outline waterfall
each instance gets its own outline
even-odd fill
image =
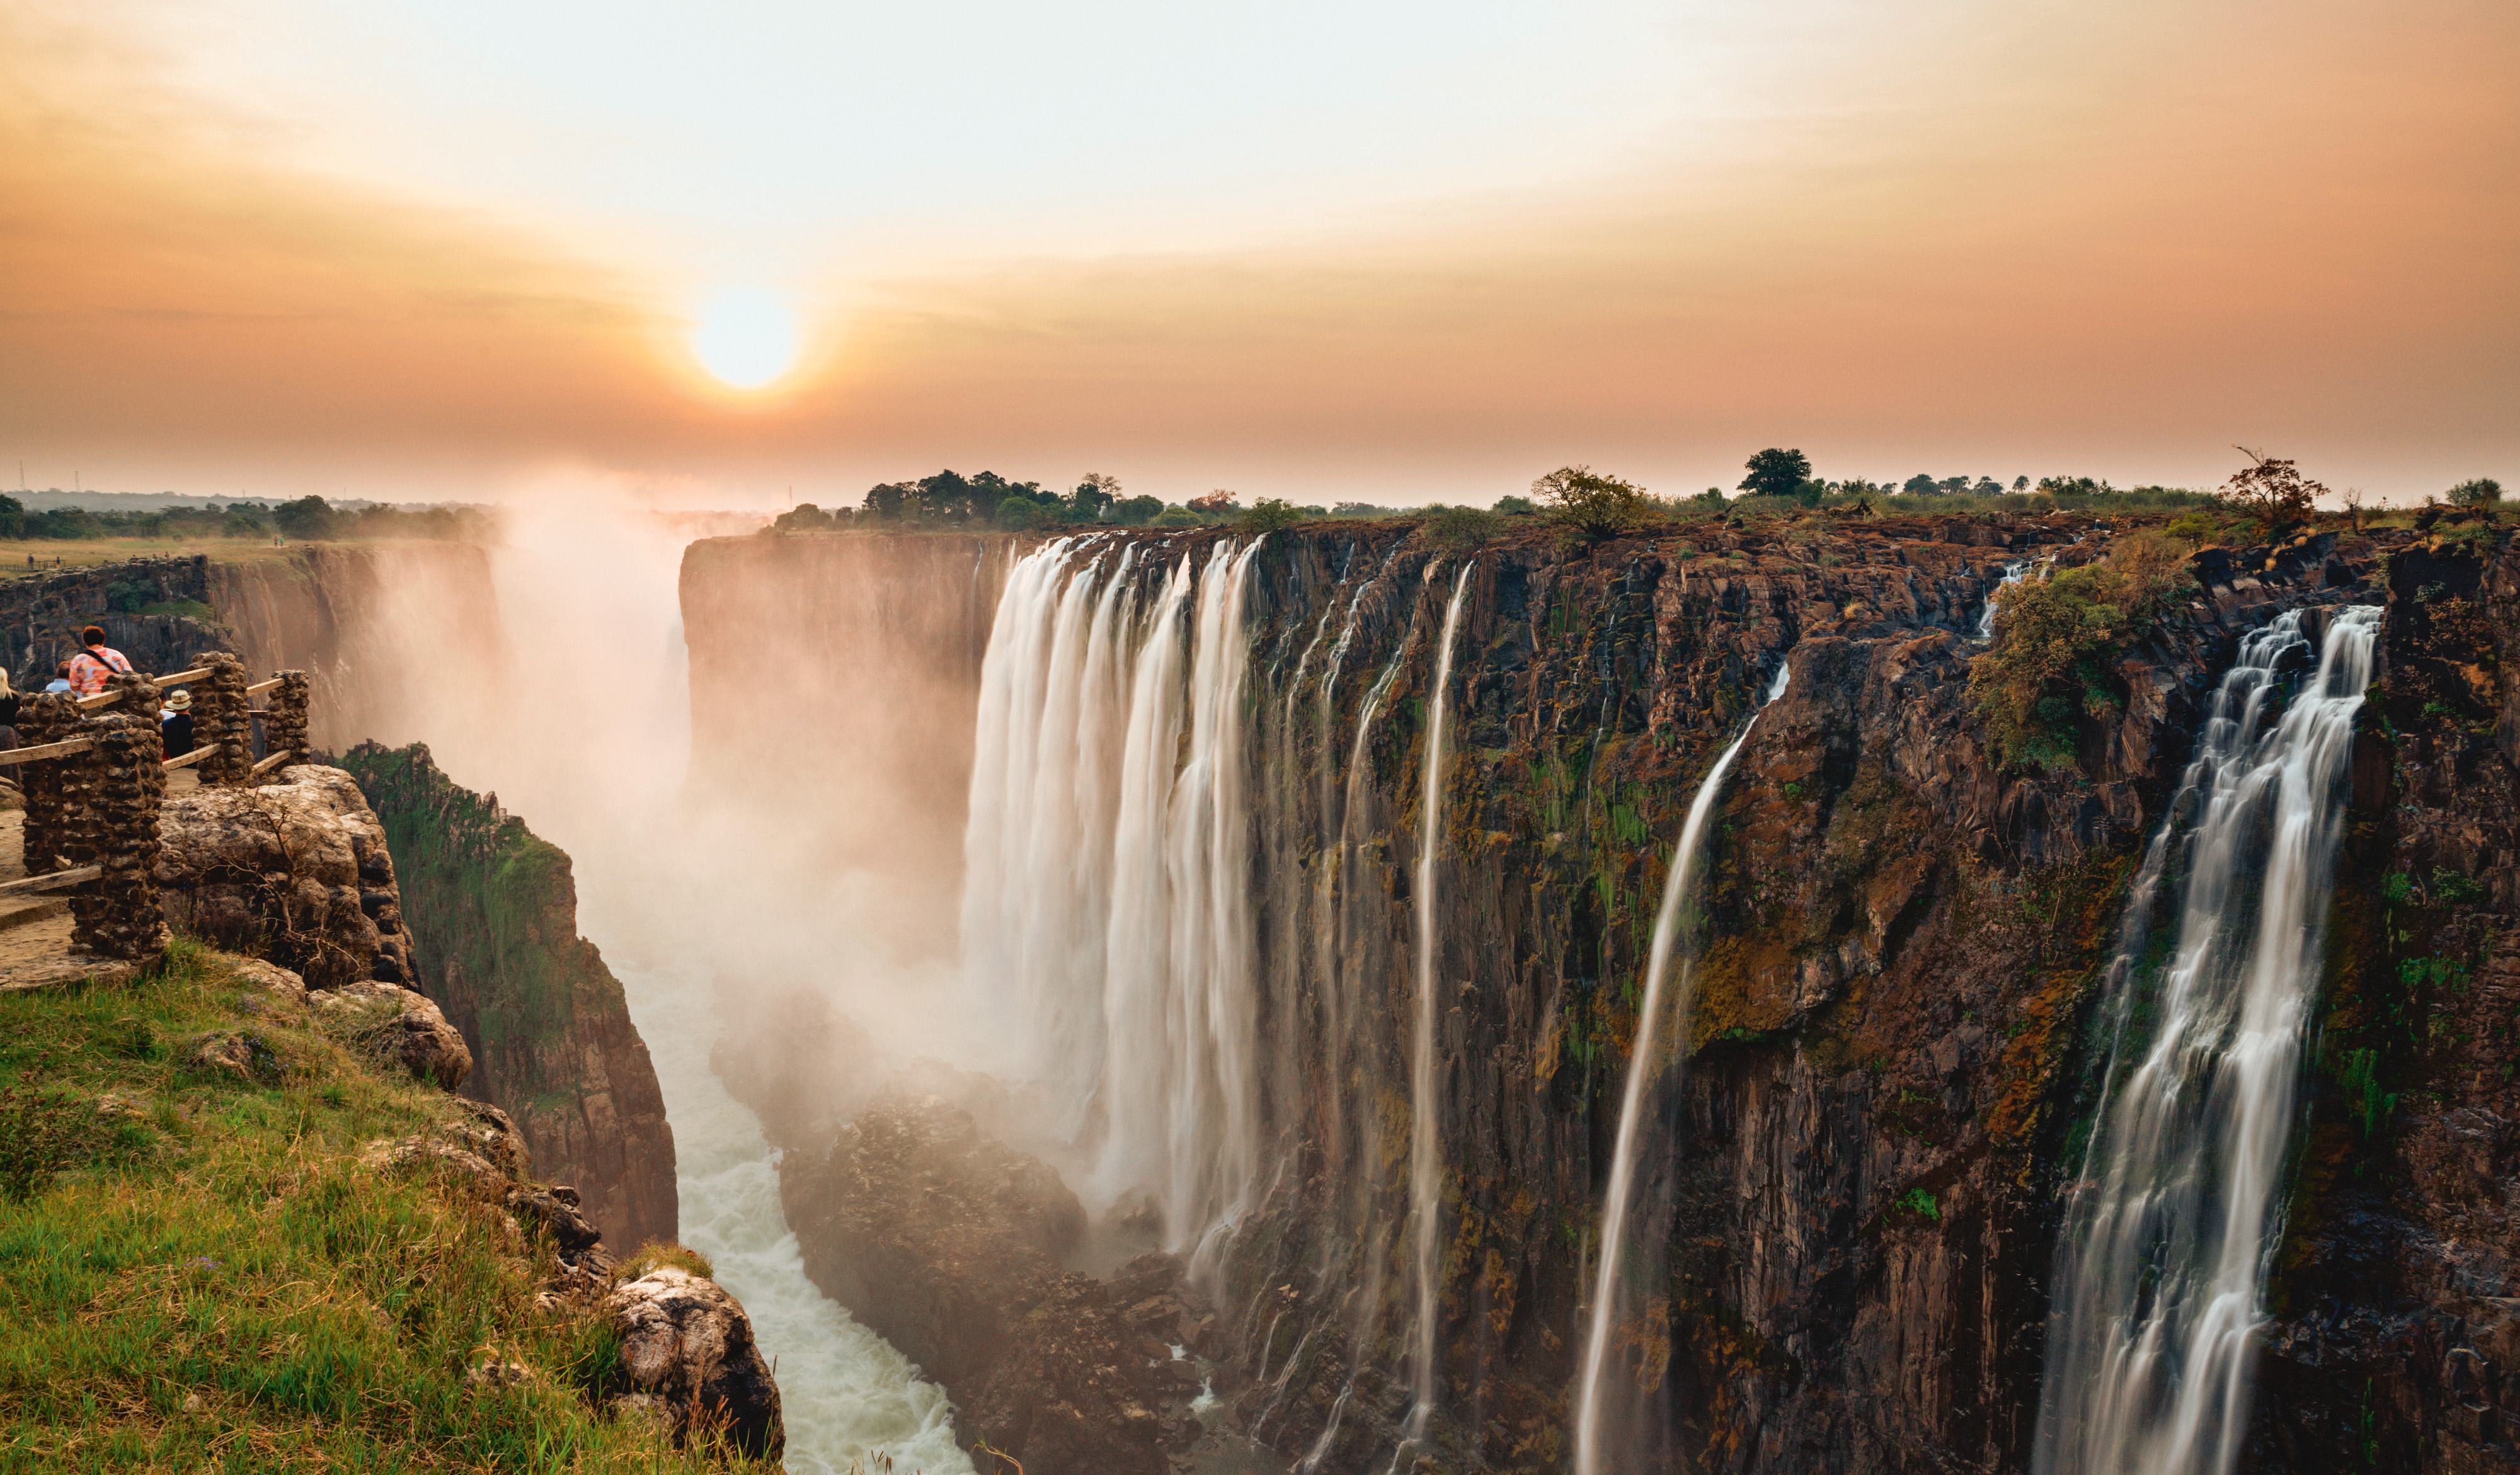
[[[1605,1195],[1598,1264],[1579,1381],[1576,1410],[1576,1475],[1602,1475],[1635,1467],[1634,1450],[1603,1457],[1605,1371],[1620,1305],[1627,1299],[1625,1269],[1631,1230],[1648,1079],[1659,1079],[1664,981],[1682,942],[1687,902],[1699,872],[1702,843],[1727,773],[1756,725],[1756,712],[1700,782],[1685,820],[1654,924]],[[1694,955],[1685,954],[1670,1019],[1675,1052],[1685,1050]],[[1783,693],[1791,668],[1782,663],[1762,698],[1762,707]],[[1663,1251],[1659,1232],[1642,1236],[1637,1248],[1660,1261]]]
[[[2103,1015],[2111,1050],[2090,1149],[2069,1200],[2056,1257],[2055,1296],[2034,1461],[2040,1475],[2222,1475],[2232,1468],[2246,1430],[2250,1343],[2263,1318],[2263,1283],[2281,1235],[2281,1170],[2296,1110],[2303,1046],[2323,961],[2322,927],[2343,823],[2353,720],[2371,678],[2380,608],[2353,605],[2329,617],[2314,676],[2286,703],[2279,675],[2308,662],[2313,640],[2297,610],[2249,635],[2214,698],[2195,756],[2138,874],[2106,986]],[[2157,904],[2176,920],[2160,963],[2151,949]]]
[[[1410,1191],[1416,1323],[1412,1357],[1415,1402],[1408,1423],[1411,1438],[1420,1437],[1437,1394],[1437,1279],[1435,1263],[1439,1225],[1441,1101],[1435,1062],[1440,912],[1436,894],[1437,855],[1443,832],[1443,805],[1447,753],[1447,703],[1455,643],[1463,598],[1475,563],[1466,561],[1457,576],[1446,610],[1430,697],[1419,849],[1416,882],[1417,995],[1411,1062]]]
[[[2004,564],[1997,590],[1991,592],[1985,603],[1975,638],[1980,643],[1993,641],[1998,610],[1998,596],[2002,588],[2009,587],[2021,581],[2032,566],[2030,559],[2008,561]]]
[[[1200,567],[1188,556],[1172,563],[1141,614],[1138,547],[1091,553],[1093,540],[1067,539],[1029,552],[1009,574],[984,658],[968,819],[962,935],[966,971],[984,992],[1011,1000],[1038,1048],[1031,1068],[1058,1105],[1057,1135],[1094,1151],[1091,1186],[1106,1201],[1145,1192],[1161,1210],[1167,1242],[1184,1249],[1242,1208],[1259,1166],[1257,998],[1243,701],[1250,648],[1243,630],[1245,577],[1258,545],[1217,541]]]

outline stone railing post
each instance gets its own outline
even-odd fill
[[[157,685],[143,675],[114,676],[110,688],[125,694],[105,716],[87,722],[97,745],[77,757],[90,776],[82,863],[102,867],[103,876],[77,885],[70,898],[73,924],[72,941],[108,958],[140,959],[161,952],[168,938],[153,876],[160,848],[159,812],[165,785]]]
[[[200,657],[196,664],[209,668],[211,675],[192,685],[195,701],[192,712],[197,745],[218,744],[218,751],[194,766],[202,784],[242,782],[252,766],[250,700],[246,690],[249,684],[244,663],[229,652],[209,652]]]
[[[22,833],[25,871],[30,874],[65,869],[74,864],[65,855],[73,807],[69,796],[74,788],[84,789],[78,779],[83,754],[20,764],[14,768],[25,804]],[[80,737],[87,723],[70,695],[32,693],[22,697],[17,728],[22,744],[30,747]]]
[[[304,762],[308,747],[311,679],[303,670],[276,672],[281,685],[271,693],[265,726],[266,755],[290,752],[296,754],[299,762]]]

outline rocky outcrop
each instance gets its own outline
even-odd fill
[[[783,1201],[815,1284],[900,1349],[957,1399],[959,1438],[1012,1454],[1030,1475],[1162,1475],[1199,1437],[1187,1406],[1199,1390],[1198,1373],[1175,1350],[1202,1333],[1178,1293],[1182,1266],[1167,1256],[1143,1256],[1106,1281],[1061,1269],[1085,1227],[1080,1205],[1047,1165],[981,1135],[968,1114],[932,1095],[883,1098],[840,1128],[825,1148],[788,1153],[780,1166]]]
[[[461,1087],[474,1064],[465,1041],[431,1001],[415,991],[390,983],[357,981],[307,995],[308,1002],[330,1027],[343,1033],[383,1061],[452,1092]]]
[[[382,845],[392,853],[401,881],[401,910],[418,944],[419,986],[440,1005],[464,1038],[475,1065],[467,1090],[513,1112],[543,1170],[578,1185],[590,1217],[615,1244],[675,1239],[678,1210],[673,1139],[652,1062],[630,1017],[621,986],[578,930],[570,859],[486,798],[460,787],[437,769],[424,745],[391,750],[371,743],[354,748],[341,759],[378,815]]]
[[[712,1280],[665,1267],[614,1286],[601,1308],[619,1335],[623,1371],[636,1391],[630,1398],[669,1418],[679,1441],[720,1437],[748,1457],[777,1461],[785,1445],[780,1397],[770,1369],[754,1343],[750,1323],[740,1305]]]
[[[203,786],[170,796],[160,811],[161,847],[154,872],[168,923],[232,951],[265,957],[320,990],[367,980],[402,985],[413,980],[409,939],[403,931],[395,874],[382,828],[348,773],[313,764],[281,769],[278,782],[252,787]]]

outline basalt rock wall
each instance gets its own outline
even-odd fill
[[[419,985],[461,1030],[476,1063],[465,1092],[511,1113],[543,1171],[579,1188],[586,1214],[615,1245],[676,1240],[678,1202],[673,1136],[652,1059],[631,1019],[622,987],[578,929],[570,858],[491,801],[461,787],[436,768],[424,744],[394,750],[367,742],[342,757],[376,812],[402,881],[402,912],[417,944]]]
[[[1436,853],[1439,1412],[1410,1445],[1435,1470],[1568,1468],[1573,1391],[1639,982],[1681,817],[1782,661],[1793,666],[1782,694],[1757,718],[1716,814],[1687,1070],[1657,1105],[1677,1204],[1668,1240],[1648,1247],[1666,1292],[1650,1316],[1620,1327],[1613,1374],[1660,1412],[1660,1466],[1707,1471],[2027,1469],[2056,1201],[2092,1092],[2086,1016],[2126,884],[2241,632],[2295,607],[2389,600],[2391,683],[2409,640],[2432,641],[2426,681],[2458,683],[2472,711],[2409,693],[2358,763],[2355,844],[2415,888],[2469,982],[2449,1006],[2437,1056],[2379,1052],[2405,1167],[2362,1187],[2411,1227],[2338,1263],[2303,1234],[2286,1248],[2288,1274],[2331,1297],[2319,1327],[2375,1325],[2375,1291],[2349,1274],[2405,1237],[2453,1246],[2409,1268],[2396,1320],[2308,1373],[2270,1368],[2261,1448],[2372,1428],[2356,1376],[2409,1429],[2492,1431],[2507,1358],[2492,1302],[2507,1248],[2480,1254],[2467,1236],[2510,1195],[2508,1116],[2492,1066],[2454,1094],[2444,1083],[2492,1026],[2511,909],[2500,880],[2472,895],[2433,876],[2495,875],[2499,831],[2464,801],[2508,782],[2514,716],[2492,628],[2503,572],[2442,576],[2424,559],[2457,559],[2415,534],[2303,536],[2278,549],[2204,550],[2152,634],[2094,683],[2059,771],[1999,763],[1965,695],[1984,603],[2007,563],[2104,558],[2122,529],[2084,518],[1712,523],[1568,550],[1535,531],[1474,550],[1433,548],[1407,523],[1307,525],[1272,537],[1250,567],[1244,630],[1267,1161],[1252,1208],[1194,1263],[1236,1365],[1219,1380],[1244,1429],[1326,1471],[1390,1468],[1409,1425],[1406,1274],[1418,859],[1430,697],[1443,615],[1462,559],[1471,558],[1449,693],[1452,746]],[[698,765],[795,763],[729,717],[712,727],[709,703],[732,715],[751,651],[921,652],[941,713],[986,645],[993,573],[1015,556],[968,538],[768,537],[700,545],[685,563]],[[841,655],[788,717],[842,724],[878,665],[870,653]],[[934,833],[960,836],[963,801],[948,755],[919,753]],[[1155,567],[1200,566],[1218,534],[1130,535]],[[2362,1088],[2324,1057],[2315,1110],[2328,1123]],[[2406,1469],[2463,1469],[2442,1442],[2406,1444]],[[2397,979],[2408,961],[2393,950],[2350,965]],[[2439,819],[2413,824],[2406,794],[2429,794]],[[2444,599],[2472,587],[2473,628]]]

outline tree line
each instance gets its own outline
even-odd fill
[[[79,541],[118,538],[192,541],[269,538],[275,534],[300,540],[364,537],[375,538],[463,539],[486,537],[492,530],[490,514],[484,509],[464,507],[401,508],[378,505],[357,509],[336,508],[319,495],[272,505],[254,502],[132,512],[65,507],[29,511],[19,498],[0,494],[0,538],[16,541]]]

